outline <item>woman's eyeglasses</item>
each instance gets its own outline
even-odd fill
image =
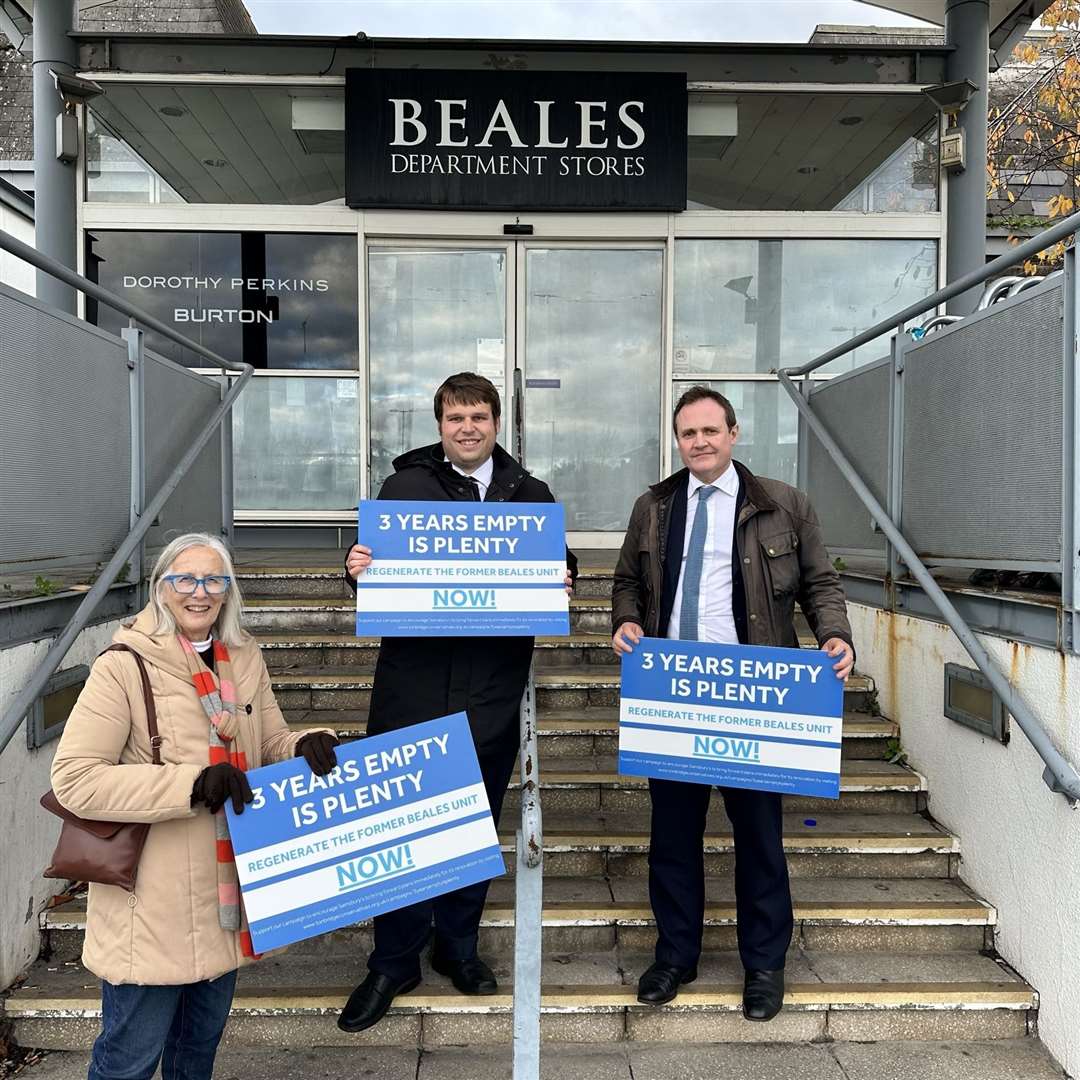
[[[211,575],[200,577],[184,574],[163,575],[161,580],[168,582],[176,592],[182,595],[193,595],[201,584],[206,594],[210,596],[217,596],[225,594],[231,586],[231,577],[226,575]]]

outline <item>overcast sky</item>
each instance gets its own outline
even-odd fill
[[[370,36],[695,41],[807,41],[815,26],[824,23],[901,26],[926,24],[855,0],[245,0],[260,33],[285,34],[343,35],[364,31]]]

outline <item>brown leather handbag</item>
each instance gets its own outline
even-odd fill
[[[63,820],[61,833],[50,863],[42,876],[118,886],[130,892],[134,890],[139,860],[151,825],[146,823],[107,822],[82,819],[64,808],[51,790],[40,798],[40,805]],[[155,704],[148,674],[142,657],[127,645],[113,644],[103,651],[126,651],[133,655],[140,671],[154,765],[162,765]]]

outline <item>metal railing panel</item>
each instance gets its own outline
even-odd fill
[[[145,350],[146,466],[148,492],[159,489],[174,464],[221,402],[220,387],[216,378],[195,374],[149,350]],[[222,443],[219,438],[208,443],[189,472],[181,481],[146,537],[147,548],[161,548],[181,532],[202,531],[218,536],[222,535]]]
[[[93,563],[106,559],[130,528],[128,506],[130,482],[127,348],[116,338],[0,284],[0,508],[0,565],[9,569],[20,563],[57,560]]]
[[[904,387],[902,519],[904,531],[916,552],[927,562],[957,561],[966,565],[1060,570],[1062,505],[1062,429],[1059,404],[1062,400],[1062,285],[1059,277],[970,316],[904,349]]]
[[[860,463],[863,476],[878,499],[884,503],[888,486],[890,393],[892,377],[892,360],[888,357],[826,382],[810,384],[809,397],[812,406],[833,433],[844,452]],[[800,441],[806,439],[805,476],[800,476],[800,485],[810,496],[821,523],[825,541],[830,550],[840,553],[863,553],[882,554],[886,547],[885,535],[873,527],[872,519],[825,449],[804,421],[800,421]]]

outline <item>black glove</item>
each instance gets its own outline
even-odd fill
[[[295,756],[302,756],[316,775],[323,776],[332,771],[338,765],[334,749],[341,741],[335,736],[326,732],[312,732],[303,736],[296,744]]]
[[[245,773],[231,764],[223,762],[206,768],[199,774],[192,789],[191,806],[204,802],[212,813],[217,813],[231,797],[234,813],[241,814],[245,804],[252,802],[254,797]]]

